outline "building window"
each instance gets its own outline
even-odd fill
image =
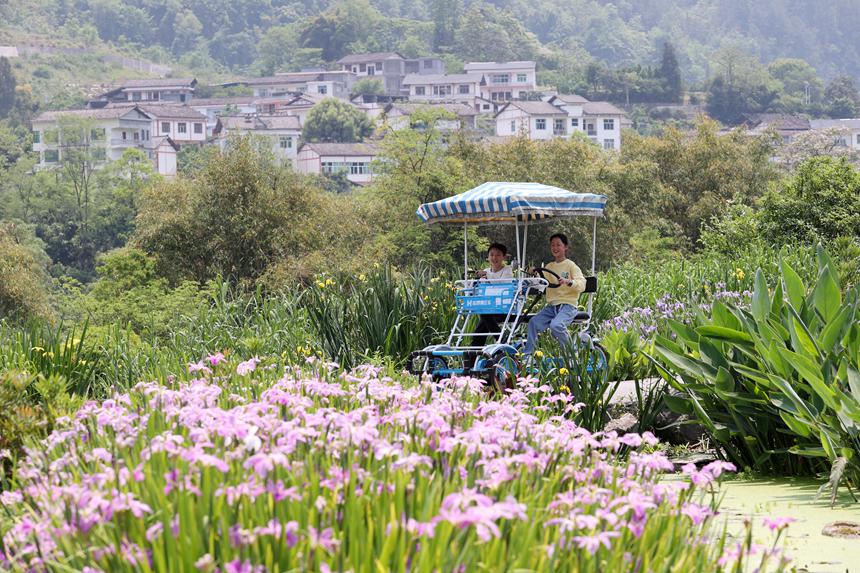
[[[41,142],[41,132],[39,131],[33,131],[33,141],[36,145],[37,144]],[[857,137],[860,139],[860,136]]]
[[[434,95],[442,96],[451,95],[452,93],[452,85],[433,85],[433,91]]]
[[[194,133],[197,134],[202,134],[203,132],[203,124],[201,123],[194,123]]]
[[[419,95],[422,96],[426,95],[426,91],[425,86],[416,86],[415,89],[415,95]]]
[[[140,136],[139,132],[135,131],[133,134],[133,140],[135,141],[139,141],[140,137]]]
[[[180,133],[187,133],[187,124],[183,122],[179,122],[177,126],[177,132]]]
[[[612,150],[615,149],[615,144],[614,139],[604,139],[603,142],[603,148],[608,150]]]
[[[492,92],[491,95],[491,100],[496,101],[508,101],[512,99],[512,92]]]
[[[429,59],[426,59],[422,61],[422,64],[425,69],[428,69],[432,67],[433,61]]]
[[[860,145],[860,134],[857,134],[856,137],[856,141],[857,145]]]
[[[490,109],[490,104],[483,104],[481,109],[488,110]]]
[[[544,118],[539,118],[535,120],[535,124],[536,130],[546,130],[546,119]]]
[[[375,75],[375,67],[373,66],[368,66],[367,73],[367,75]]]
[[[554,132],[557,136],[565,133],[565,124],[564,119],[554,119]]]
[[[367,65],[365,64],[360,64],[359,68],[360,72],[366,72],[367,68]]]
[[[91,156],[94,161],[98,162],[102,162],[106,160],[106,149],[103,147],[95,147],[91,149]]]
[[[141,93],[139,92],[133,92],[132,96],[132,100],[135,101],[140,101],[141,99]]]
[[[90,133],[90,137],[91,141],[103,141],[105,138],[105,128],[93,128]]]
[[[323,174],[333,174],[338,172],[347,170],[348,168],[347,164],[340,162],[321,162],[321,170]]]
[[[361,175],[370,173],[369,164],[365,162],[349,162],[349,173],[352,175]]]
[[[144,139],[147,141],[151,140],[150,139],[150,130],[144,130],[145,135]]]
[[[571,121],[571,127],[574,128],[578,128],[579,126],[579,119],[577,118],[572,118]]]
[[[506,84],[510,83],[510,76],[507,74],[492,74],[491,77],[491,83],[496,84]]]
[[[317,93],[319,94],[323,94],[323,95],[327,94],[327,85],[318,85],[317,88]]]
[[[122,131],[122,139],[123,141],[127,140],[127,133],[126,131]]]
[[[516,131],[516,122],[515,120],[511,120],[510,123],[510,129],[511,133],[517,132]]]
[[[59,150],[44,150],[44,163],[57,163],[59,160]]]
[[[150,92],[150,99],[155,101],[159,100],[159,96],[160,96],[159,92],[155,91],[156,92]]]
[[[161,132],[164,133],[170,133],[170,123],[168,122],[161,122]]]
[[[614,119],[604,119],[603,122],[603,129],[606,130],[613,130],[614,128]]]
[[[292,141],[292,137],[288,136],[280,136],[279,141],[279,145],[281,149],[291,149],[293,146]]]
[[[520,73],[522,74],[517,74],[517,82],[520,83],[526,83],[527,81],[527,74],[524,74]]]
[[[467,84],[460,84],[458,87],[458,93],[461,94],[466,94],[466,95],[470,93],[470,86]]]

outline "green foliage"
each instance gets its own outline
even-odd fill
[[[35,317],[47,317],[50,313],[48,301],[47,276],[45,269],[44,253],[35,242],[27,237],[28,231],[12,221],[3,221],[0,225],[0,318],[7,318],[14,321],[21,321]]]
[[[659,75],[665,80],[667,100],[677,102],[682,100],[683,92],[681,73],[674,46],[670,42],[666,41],[663,45],[663,50]]]
[[[833,78],[828,84],[824,93],[824,98],[828,113],[831,117],[840,118],[847,118],[856,117],[857,112],[860,107],[860,93],[857,89],[852,78],[845,75],[840,75]]]
[[[753,58],[745,55],[739,49],[726,49],[717,54],[716,58],[719,72],[709,83],[707,109],[710,116],[720,121],[731,124],[739,123],[745,114],[763,112],[768,110],[778,96],[778,87],[768,74],[766,69]]]
[[[801,164],[790,181],[762,197],[760,208],[760,226],[762,234],[767,240],[781,244],[797,241],[809,243],[832,240],[838,237],[860,237],[860,174],[845,158],[815,157]]]
[[[711,315],[690,326],[672,323],[675,339],[657,337],[656,346],[664,379],[680,393],[667,402],[675,410],[698,418],[735,464],[764,471],[792,474],[824,470],[822,460],[848,465],[842,475],[856,486],[860,483],[860,325],[855,318],[860,310],[860,293],[857,288],[841,293],[838,273],[826,253],[820,249],[817,254],[819,275],[810,289],[788,263],[781,264],[781,278],[774,290],[769,289],[763,271],[757,271],[750,309],[714,303]]]
[[[385,90],[384,86],[381,80],[377,78],[372,78],[366,77],[357,81],[352,88],[352,94],[359,95],[379,95],[384,94]]]
[[[227,152],[209,155],[199,172],[190,178],[161,183],[144,190],[133,243],[156,257],[158,274],[175,284],[185,279],[203,283],[218,276],[228,277],[232,280],[254,282],[267,275],[280,276],[285,280],[343,263],[350,269],[352,255],[341,248],[340,242],[353,231],[352,209],[343,201],[326,194],[286,167],[279,166],[270,152],[256,145],[247,137],[236,137],[229,140]]]
[[[16,79],[13,73],[8,58],[4,57],[0,57],[0,118],[5,118],[13,108],[15,102],[16,90]]]
[[[313,142],[361,142],[373,132],[373,124],[367,115],[348,103],[335,98],[326,98],[314,106],[308,113],[303,126],[302,135],[304,141]]]
[[[455,50],[465,61],[503,61],[532,59],[537,52],[539,44],[536,39],[511,13],[486,4],[476,4],[464,14],[455,33]]]

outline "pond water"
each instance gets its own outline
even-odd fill
[[[724,495],[720,509],[721,515],[728,520],[728,530],[737,535],[743,534],[743,519],[753,518],[757,542],[765,543],[772,539],[772,533],[761,525],[764,517],[792,517],[798,520],[789,526],[784,547],[787,553],[793,557],[793,565],[800,571],[806,570],[812,573],[860,573],[860,539],[843,539],[822,535],[822,529],[829,523],[837,521],[848,521],[860,523],[860,503],[855,503],[844,487],[835,505],[831,510],[829,492],[824,494],[818,502],[814,501],[820,482],[807,479],[747,480],[738,479],[724,482],[718,494]]]

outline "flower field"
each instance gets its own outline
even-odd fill
[[[71,417],[58,419],[52,434],[18,461],[14,486],[0,495],[0,569],[16,571],[175,571],[179,572],[372,571],[741,571],[749,562],[762,570],[781,570],[785,565],[776,543],[784,526],[775,527],[773,547],[752,546],[751,537],[728,540],[720,528],[709,485],[732,466],[718,461],[700,470],[685,466],[682,479],[662,480],[672,468],[651,434],[588,433],[564,416],[579,407],[569,394],[557,394],[535,379],[521,379],[517,388],[501,399],[488,397],[477,379],[456,379],[438,384],[367,364],[348,371],[311,359],[300,367],[285,367],[253,359],[239,363],[217,354],[190,365],[190,374],[144,383],[104,401],[86,403]]]

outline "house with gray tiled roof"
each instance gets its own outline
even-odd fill
[[[128,148],[140,149],[153,163],[157,171],[164,176],[171,177],[176,175],[176,155],[180,146],[168,136],[160,136],[153,131],[154,118],[140,106],[134,105],[123,106],[119,105],[95,109],[64,110],[43,112],[32,120],[33,150],[39,157],[38,169],[46,169],[62,165],[67,153],[79,154],[83,149],[90,164],[97,169],[108,162],[120,159]],[[64,129],[70,132],[64,134]]]
[[[624,111],[607,102],[591,102],[581,96],[575,95],[554,95],[543,101],[511,101],[501,107],[495,116],[497,136],[510,137],[524,134],[531,139],[550,139],[556,137],[570,137],[578,133],[585,136],[605,149],[619,150],[621,143],[621,126],[626,117]]]
[[[424,103],[437,102],[456,102],[465,103],[474,107],[476,98],[480,96],[480,91],[484,76],[480,74],[430,74],[426,75],[410,74],[405,77],[402,83],[404,90],[408,90],[408,98],[410,102],[420,102]]]
[[[476,117],[478,113],[473,106],[467,104],[454,102],[425,104],[417,102],[394,102],[387,105],[383,110],[382,115],[388,126],[395,130],[410,127],[412,115],[422,110],[440,110],[451,117],[437,121],[436,128],[445,131],[455,131],[461,129],[474,129],[476,125]]]
[[[234,116],[219,116],[213,132],[213,139],[221,149],[225,149],[229,142],[230,134],[252,135],[269,141],[273,155],[282,162],[289,162],[295,167],[296,160],[302,129],[299,117],[292,115],[245,114]]]
[[[404,95],[403,79],[408,75],[445,74],[445,64],[438,58],[427,57],[410,59],[405,58],[397,52],[380,52],[376,53],[353,54],[345,56],[336,62],[343,71],[350,72],[360,79],[367,77],[379,79],[382,83],[386,95],[395,96]]]
[[[151,103],[156,102],[182,104],[189,103],[192,99],[197,83],[196,78],[156,78],[154,79],[137,79],[127,80],[107,91],[88,103],[88,107],[102,107],[110,103]]]

